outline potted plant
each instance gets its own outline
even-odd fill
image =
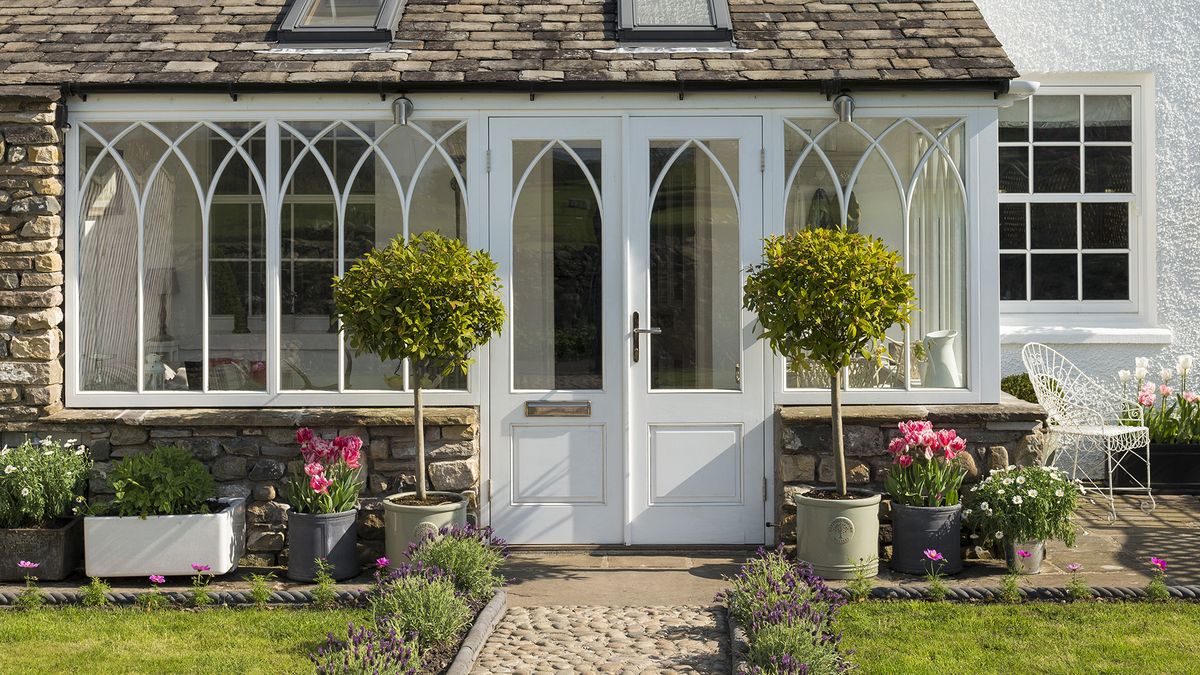
[[[966,450],[966,441],[950,429],[934,430],[930,421],[906,421],[897,425],[901,434],[889,443],[888,452],[892,457],[892,465],[885,480],[885,489],[892,499],[893,551],[889,567],[895,571],[915,575],[928,572],[926,550],[942,552],[940,574],[956,574],[962,570],[960,489],[968,471],[958,456]]]
[[[764,242],[764,262],[753,268],[745,284],[744,305],[757,313],[763,338],[790,363],[812,363],[822,368],[830,385],[832,438],[836,485],[835,490],[811,490],[797,496],[797,556],[811,563],[818,574],[828,578],[851,578],[863,562],[877,558],[879,494],[848,490],[841,411],[842,372],[857,354],[872,359],[872,347],[886,340],[886,331],[896,324],[908,324],[914,305],[913,275],[904,272],[901,256],[887,247],[882,240],[840,229],[807,229],[785,237],[771,236]]]
[[[304,464],[294,469],[289,483],[288,496],[289,509],[287,535],[289,548],[287,578],[298,581],[313,581],[318,574],[317,559],[325,559],[335,580],[341,580],[357,576],[360,570],[357,552],[357,501],[362,485],[360,472],[362,440],[356,436],[341,436],[328,440],[316,436],[311,429],[303,428],[296,433]]]
[[[1150,445],[1148,450],[1150,461],[1148,483],[1145,459],[1141,453],[1127,453],[1120,458],[1115,480],[1118,487],[1135,487],[1134,478],[1139,483],[1153,486],[1155,492],[1190,494],[1200,494],[1200,395],[1189,388],[1189,378],[1193,365],[1193,356],[1182,355],[1177,358],[1175,371],[1165,367],[1158,372],[1160,382],[1157,386],[1149,378],[1149,360],[1143,357],[1137,359],[1134,371],[1122,370],[1118,372],[1118,378],[1131,401],[1136,400],[1143,413],[1140,417],[1134,409],[1127,417],[1127,424],[1143,424],[1149,429]]]
[[[155,446],[151,451],[126,458],[114,466],[108,478],[115,495],[112,501],[93,506],[84,520],[85,564],[87,576],[112,577],[159,575],[193,575],[193,563],[207,564],[214,575],[224,574],[236,568],[245,547],[245,498],[217,498],[214,480],[204,466],[185,449],[175,446]]]
[[[972,492],[969,507],[964,514],[969,525],[986,540],[1003,546],[1006,562],[1010,568],[1025,574],[1037,574],[1044,558],[1045,540],[1058,539],[1073,547],[1076,532],[1072,517],[1082,490],[1077,481],[1071,481],[1064,473],[1053,467],[1036,466],[1010,467],[993,470]]]
[[[27,439],[18,446],[0,448],[0,581],[17,581],[24,578],[26,571],[18,566],[21,561],[39,562],[38,579],[45,581],[56,581],[68,577],[78,565],[83,547],[82,521],[73,514],[74,501],[81,499],[92,464],[86,448],[71,440],[63,443],[45,437],[39,441]]]
[[[452,372],[466,372],[473,351],[501,329],[505,317],[496,265],[485,251],[471,251],[462,242],[430,231],[406,239],[397,237],[387,247],[366,252],[342,277],[334,279],[334,298],[351,347],[358,353],[369,352],[386,361],[408,359],[411,367],[410,385],[413,393],[417,475],[415,491],[391,495],[383,500],[386,556],[393,561],[400,561],[411,543],[445,526],[462,525],[466,522],[467,499],[461,494],[428,491],[424,439],[422,390],[436,386]]]

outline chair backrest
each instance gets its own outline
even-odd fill
[[[1093,425],[1115,420],[1121,412],[1105,410],[1112,402],[1112,395],[1103,385],[1084,373],[1067,358],[1048,346],[1038,343],[1027,343],[1022,350],[1022,359],[1040,405],[1046,410],[1049,423],[1056,425]]]

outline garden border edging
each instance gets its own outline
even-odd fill
[[[486,642],[494,632],[507,611],[507,589],[499,588],[489,603],[477,615],[471,628],[461,644],[457,654],[444,675],[468,675],[476,664]]]
[[[746,655],[748,648],[748,642],[745,630],[729,609],[728,605],[722,605],[726,614],[728,629],[730,661],[730,671],[732,675],[738,675],[749,670]]]

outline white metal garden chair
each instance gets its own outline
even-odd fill
[[[1107,493],[1112,521],[1116,519],[1114,492],[1146,493],[1140,508],[1149,513],[1156,506],[1150,483],[1149,429],[1145,426],[1143,409],[1135,400],[1117,393],[1084,373],[1062,354],[1042,344],[1029,342],[1022,350],[1022,358],[1039,403],[1047,411],[1046,464],[1067,472],[1069,476]],[[1128,455],[1141,459],[1143,452],[1146,466],[1144,481],[1121,461]],[[1127,476],[1133,485],[1126,487],[1115,487],[1117,473]],[[1106,474],[1104,484],[1097,480],[1101,473]]]

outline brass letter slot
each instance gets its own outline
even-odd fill
[[[591,417],[591,401],[525,401],[525,417]]]

